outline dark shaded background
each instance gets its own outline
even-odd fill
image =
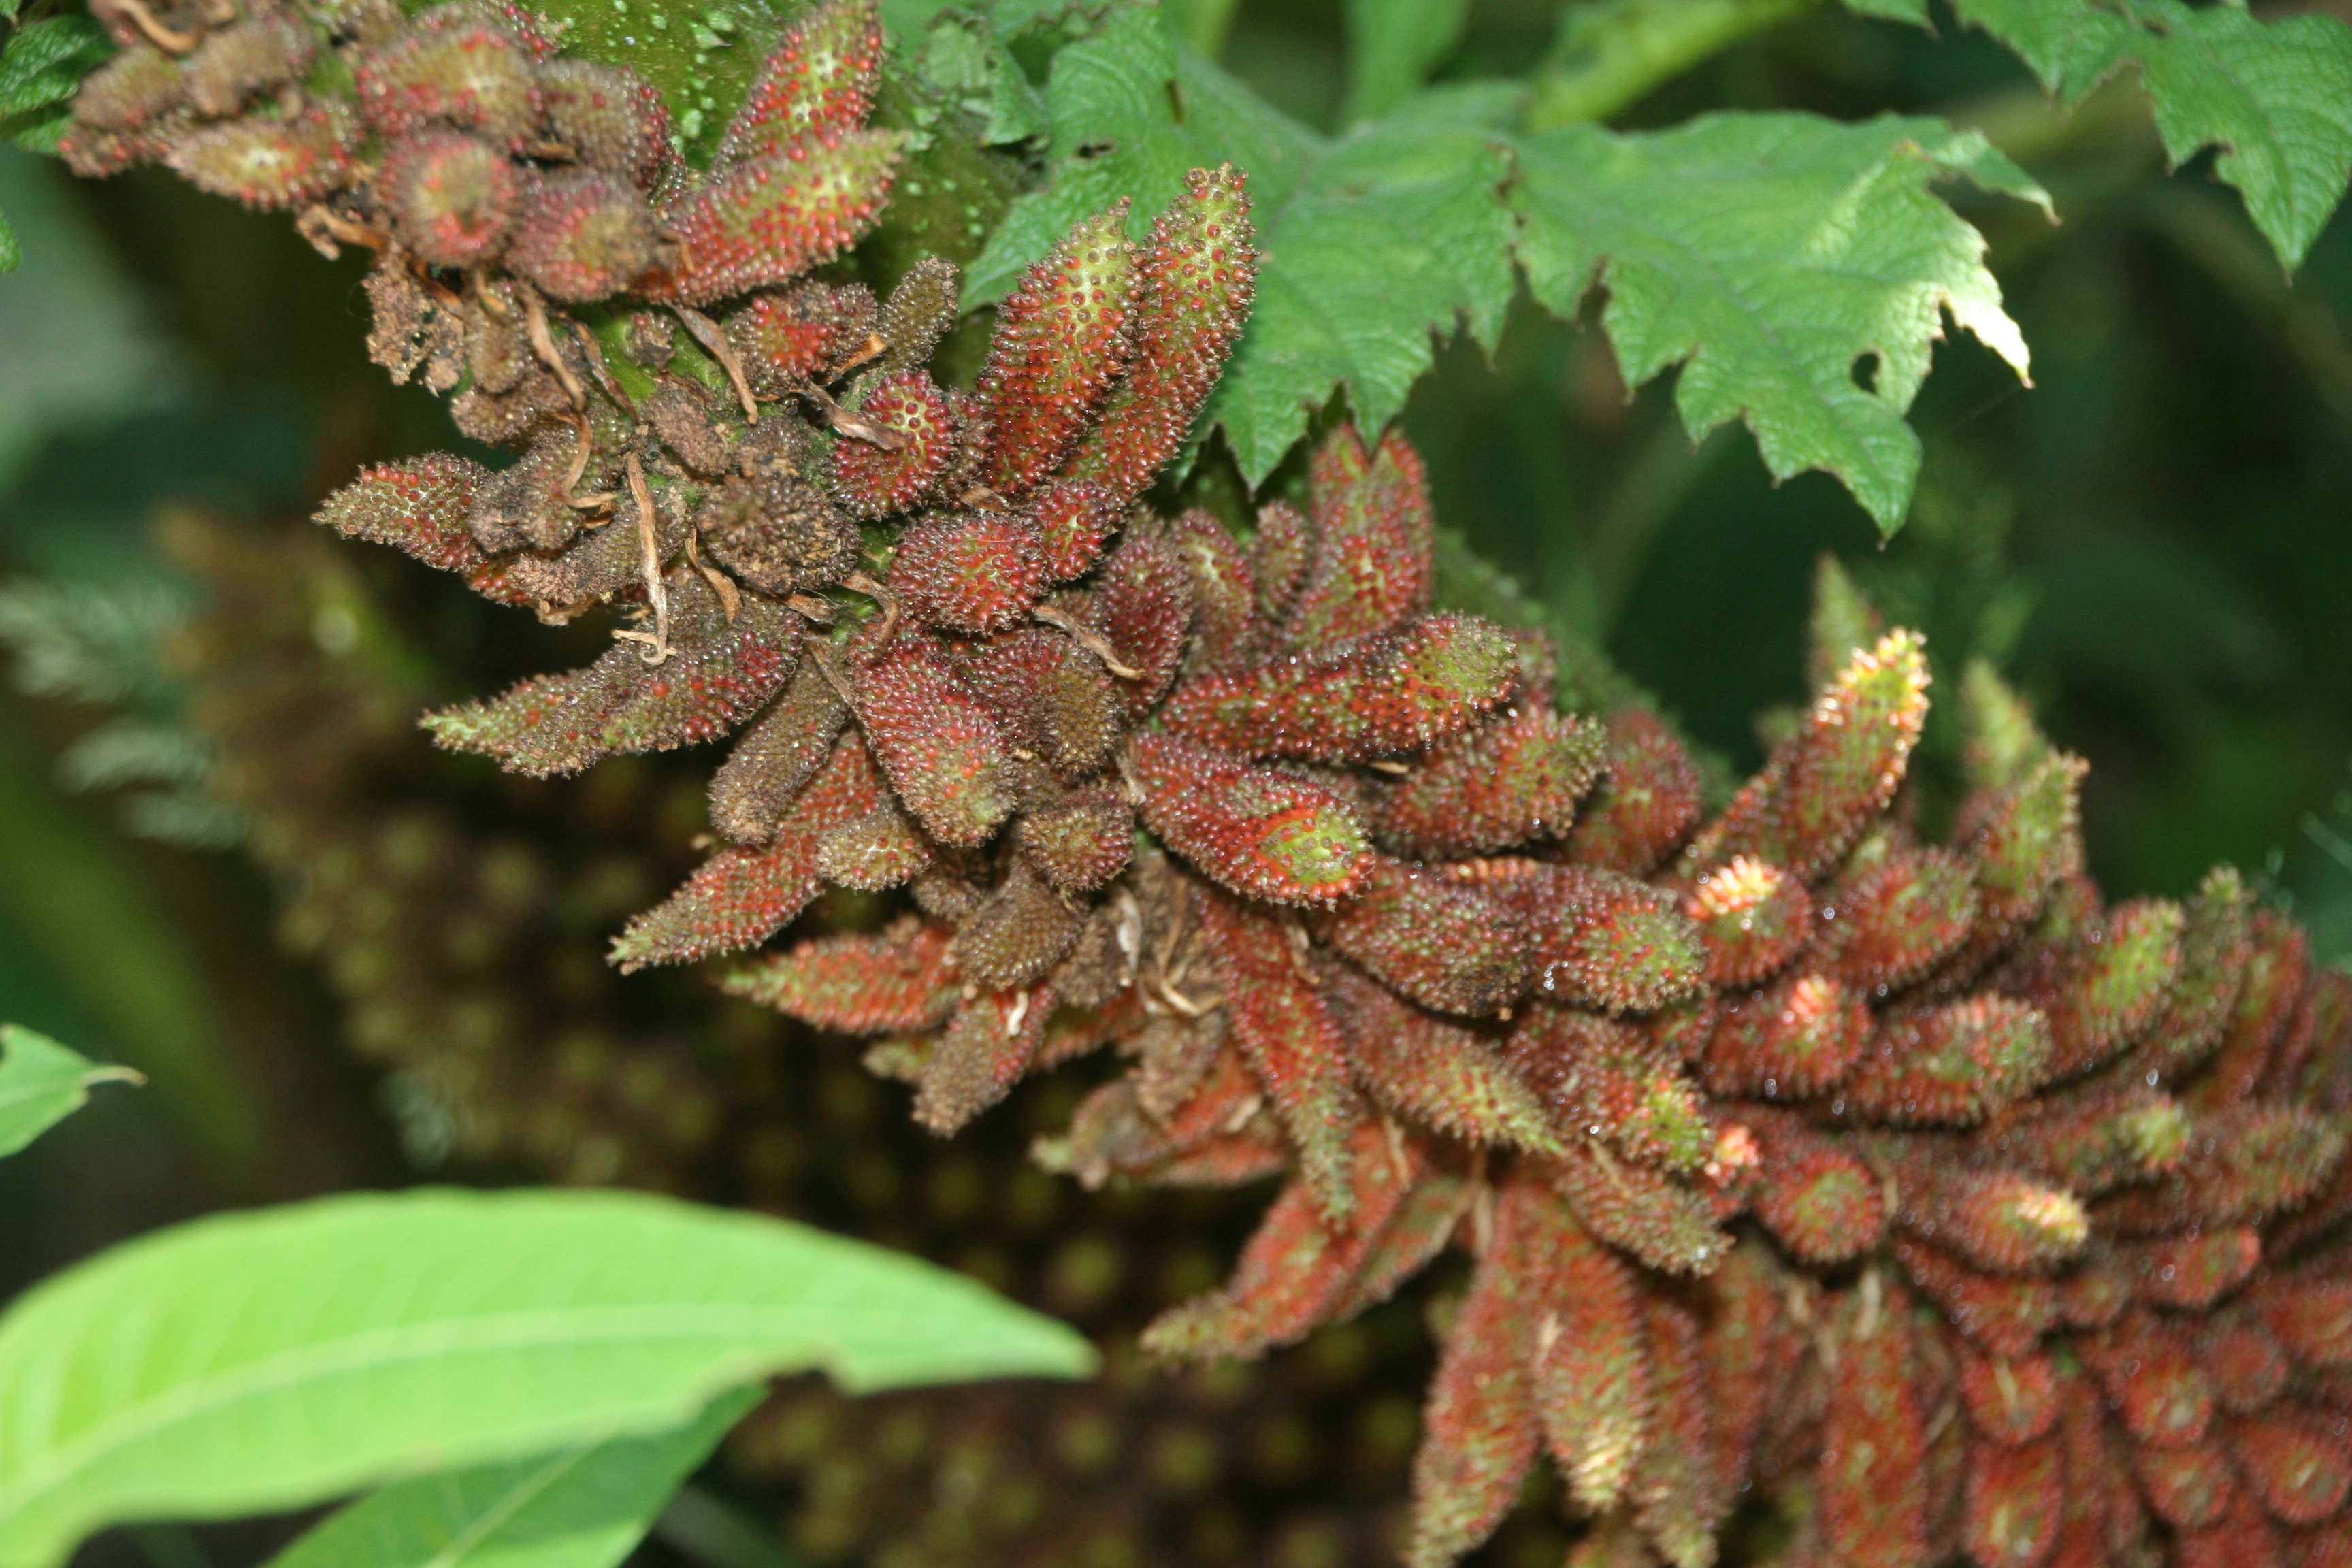
[[[1944,675],[1972,653],[1992,658],[2040,702],[2051,734],[2093,762],[2085,817],[2094,867],[2112,896],[2185,893],[2213,860],[2233,859],[2311,927],[2322,955],[2352,963],[2352,226],[2339,215],[2292,285],[2202,163],[2167,179],[2152,128],[2130,91],[2109,91],[2069,121],[2052,112],[2013,59],[1978,38],[1820,16],[1734,50],[1638,107],[1632,123],[1669,123],[1712,106],[1941,112],[1981,125],[2054,192],[2063,222],[1959,192],[2034,353],[2031,391],[1970,340],[1945,345],[1912,418],[1927,444],[1927,473],[1909,526],[1889,547],[1836,483],[1816,475],[1773,488],[1743,431],[1692,446],[1671,411],[1671,377],[1628,397],[1601,334],[1521,309],[1493,363],[1466,343],[1447,347],[1405,416],[1431,464],[1441,517],[1569,614],[1737,766],[1756,763],[1755,712],[1800,699],[1800,631],[1813,559],[1836,552],[1898,618],[1924,627]],[[113,1237],[214,1205],[405,1177],[373,1079],[344,1054],[326,990],[276,945],[272,890],[236,850],[175,846],[125,831],[138,791],[63,789],[58,763],[78,739],[128,710],[169,724],[176,698],[167,675],[151,672],[109,706],[0,693],[0,1014],[154,1073],[150,1090],[113,1093],[0,1171],[0,1295]],[[0,577],[185,592],[148,542],[158,509],[194,506],[262,528],[306,513],[361,462],[450,444],[436,406],[365,363],[359,260],[323,263],[278,218],[249,216],[152,172],[78,186],[49,163],[0,153],[0,195],[29,259],[0,289]],[[1339,98],[1343,52],[1339,0],[1244,0],[1222,58],[1278,105],[1328,128]],[[1497,73],[1541,51],[1553,12],[1535,0],[1481,0],[1450,75]],[[457,607],[444,646],[485,647]]]

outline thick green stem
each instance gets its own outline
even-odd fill
[[[1238,0],[1177,0],[1168,7],[1175,30],[1202,56],[1213,60],[1218,57],[1234,17]]]
[[[1748,36],[1814,10],[1822,0],[1598,0],[1597,4],[1574,5],[1565,14],[1560,37],[1544,68],[1537,74],[1526,128],[1538,131],[1571,123],[1605,120],[1619,113],[1658,87]]]

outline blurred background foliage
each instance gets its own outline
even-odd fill
[[[1942,36],[1821,13],[1742,43],[1634,108],[1624,124],[1668,124],[1711,107],[1940,113],[1979,127],[2052,190],[2064,222],[1957,191],[2034,353],[2030,390],[1972,339],[1944,344],[1913,416],[1928,458],[1910,521],[1889,545],[1840,486],[1816,474],[1774,488],[1743,431],[1691,445],[1671,409],[1671,375],[1629,398],[1599,331],[1518,309],[1493,362],[1464,342],[1446,348],[1403,416],[1430,463],[1440,516],[1604,647],[1742,771],[1760,759],[1757,714],[1801,699],[1800,632],[1814,559],[1835,552],[1896,619],[1925,629],[1946,684],[1968,656],[1990,658],[2036,699],[2052,735],[2092,762],[2084,811],[2094,868],[2111,896],[2186,893],[2212,861],[2234,860],[2305,922],[2329,962],[2352,963],[2352,225],[2341,212],[2291,283],[2201,163],[2165,179],[2156,134],[2136,96],[2110,89],[2061,118],[2009,55],[1946,22]],[[259,531],[305,514],[359,463],[453,444],[436,404],[366,363],[360,257],[325,264],[278,217],[248,215],[153,171],[80,184],[50,162],[0,149],[0,201],[23,239],[24,268],[0,281],[0,611],[15,680],[0,699],[0,1014],[150,1071],[153,1089],[109,1099],[0,1173],[0,1294],[118,1235],[212,1205],[400,1178],[404,1168],[383,1092],[341,1050],[329,992],[276,943],[276,889],[233,847],[247,825],[202,786],[216,759],[182,720],[184,696],[160,651],[196,591],[155,548],[158,521],[192,509]],[[1183,24],[1272,102],[1321,129],[1340,125],[1347,32],[1343,0],[1185,0]],[[369,559],[352,567],[425,618],[406,628],[438,664],[412,676],[467,691],[554,661],[544,645],[488,631],[471,599],[428,590],[405,562]],[[1512,73],[1549,46],[1559,17],[1550,0],[1477,0],[1441,79]],[[348,612],[321,603],[312,630],[322,654],[341,658],[363,642]]]

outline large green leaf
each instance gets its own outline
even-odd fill
[[[104,1081],[142,1082],[142,1076],[131,1068],[96,1064],[47,1037],[14,1024],[0,1025],[0,1156],[15,1152],[88,1100],[89,1087]]]
[[[624,1560],[654,1523],[677,1489],[760,1398],[760,1389],[745,1388],[724,1394],[690,1425],[667,1433],[581,1444],[546,1456],[401,1481],[334,1513],[272,1559],[266,1568],[611,1568]]]
[[[1346,388],[1359,417],[1374,426],[1391,418],[1433,356],[1433,334],[1465,321],[1480,342],[1492,343],[1514,287],[1508,253],[1514,224],[1499,195],[1510,171],[1509,139],[1501,127],[1517,102],[1514,89],[1484,88],[1420,95],[1401,112],[1328,141],[1270,110],[1245,88],[1172,40],[1155,8],[1131,6],[1113,14],[1098,35],[1059,52],[1048,89],[1055,174],[1051,184],[1016,203],[968,279],[968,303],[996,300],[1076,221],[1132,195],[1130,233],[1140,238],[1192,167],[1233,163],[1247,173],[1262,257],[1255,310],[1203,420],[1222,426],[1252,482],[1269,473],[1337,386]]]
[[[1256,309],[1202,420],[1222,426],[1249,480],[1269,474],[1337,387],[1369,426],[1392,418],[1432,359],[1435,334],[1463,327],[1490,344],[1511,295],[1515,253],[1540,302],[1571,316],[1596,276],[1611,289],[1604,322],[1632,383],[1682,362],[1681,407],[1695,437],[1735,416],[1751,425],[1776,477],[1819,466],[1839,475],[1886,531],[1899,525],[1918,466],[1918,441],[1904,422],[1947,310],[2023,372],[2027,352],[1982,261],[1983,241],[1930,187],[1951,175],[2047,205],[2041,189],[1976,134],[1927,120],[1886,119],[1850,127],[1800,114],[1719,116],[1660,134],[1616,134],[1589,124],[1518,138],[1504,128],[1517,108],[1515,89],[1487,86],[1417,94],[1396,112],[1327,140],[1286,120],[1168,37],[1154,7],[1129,5],[1056,57],[1049,90],[1052,179],[1018,202],[970,275],[969,302],[998,299],[1075,222],[1131,192],[1138,237],[1191,167],[1231,161],[1249,172],[1262,257]],[[1855,384],[1854,367],[1874,355],[1873,385]]]
[[[1954,0],[1958,16],[2007,45],[2061,100],[2072,106],[2116,72],[2137,66],[2168,157],[2177,167],[2210,145],[2223,148],[2215,173],[2243,195],[2250,216],[2286,267],[2298,267],[2352,179],[2352,28],[2315,9],[2262,22],[2239,5],[2195,7],[2168,0]],[[1846,0],[1853,10],[1927,25],[1927,0]]]
[[[1610,292],[1602,318],[1629,386],[1681,363],[1676,405],[1694,439],[1737,416],[1748,423],[1776,479],[1819,467],[1841,478],[1888,534],[1900,526],[1918,471],[1920,443],[1903,418],[1926,375],[1946,311],[2024,374],[2028,351],[1983,260],[1984,240],[1928,188],[1948,175],[2047,206],[2042,189],[1976,133],[1931,120],[1886,117],[1851,126],[1796,112],[1709,115],[1665,132],[1618,134],[1595,126],[1570,126],[1528,139],[1513,201],[1528,224],[1519,252],[1535,297],[1556,312],[1571,315],[1596,278]],[[1865,387],[1855,375],[1865,356],[1875,363]]]
[[[1001,1300],[974,1281],[887,1251],[772,1219],[618,1192],[422,1190],[353,1195],[199,1221],[127,1244],[36,1287],[0,1318],[0,1565],[47,1568],[88,1531],[113,1521],[225,1515],[295,1507],[404,1476],[523,1458],[589,1437],[651,1433],[681,1425],[719,1392],[770,1373],[821,1367],[849,1391],[1000,1375],[1084,1376],[1094,1357],[1071,1330]]]

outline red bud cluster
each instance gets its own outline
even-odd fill
[[[2105,905],[2080,868],[2076,762],[2052,750],[1988,670],[1963,687],[1972,785],[1947,845],[1919,842],[1904,778],[1928,706],[1924,647],[1906,631],[1813,651],[1823,689],[1796,732],[1710,821],[1692,761],[1655,715],[1559,712],[1541,641],[1436,606],[1427,486],[1403,439],[1334,427],[1313,454],[1300,506],[1272,500],[1246,531],[1139,504],[1190,432],[1247,314],[1256,260],[1242,176],[1199,170],[1137,246],[1119,209],[1079,224],[1008,299],[977,385],[941,387],[924,366],[954,312],[953,268],[920,263],[887,298],[807,275],[860,237],[887,193],[898,140],[866,127],[882,43],[871,0],[834,0],[785,34],[703,174],[675,158],[662,104],[631,72],[572,59],[521,14],[466,3],[409,19],[362,5],[331,25],[284,12],[131,46],[84,89],[68,152],[93,171],[155,157],[251,204],[298,207],[314,240],[373,244],[376,357],[444,392],[468,434],[523,451],[503,473],[444,455],[369,471],[320,515],[553,620],[617,605],[625,623],[595,662],[429,716],[436,740],[535,775],[734,735],[709,790],[715,852],[613,945],[624,969],[727,956],[723,987],[819,1026],[878,1037],[871,1063],[911,1082],[921,1124],[951,1132],[1031,1074],[1109,1047],[1126,1062],[1037,1155],[1088,1184],[1286,1181],[1225,1287],[1165,1315],[1144,1337],[1164,1357],[1253,1356],[1381,1301],[1451,1247],[1475,1262],[1444,1333],[1416,1466],[1412,1563],[1439,1568],[1482,1543],[1548,1452],[1590,1530],[1579,1561],[1704,1567],[1740,1499],[1778,1510],[1792,1563],[2063,1567],[2158,1559],[2292,1567],[2352,1561],[2352,1276],[2338,1241],[2351,1207],[2352,981],[2314,973],[2302,935],[2218,872],[2191,901]],[[892,924],[759,952],[829,885],[898,900]],[[563,307],[616,298],[648,306],[603,335]],[[352,100],[302,85],[321,49],[348,64]]]

